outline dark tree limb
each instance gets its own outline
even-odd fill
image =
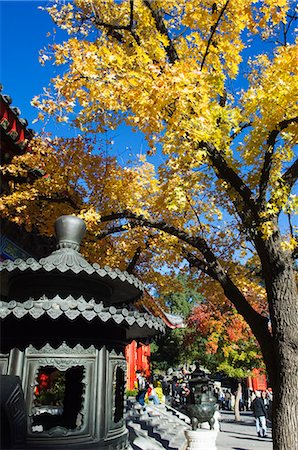
[[[98,27],[102,27],[108,30],[108,35],[114,38],[119,42],[122,43],[125,41],[123,35],[118,32],[121,31],[129,31],[138,45],[140,45],[140,39],[138,35],[136,33],[134,29],[134,17],[133,13],[134,7],[134,0],[129,0],[130,7],[130,11],[129,24],[127,25],[120,25],[112,24],[102,21],[97,18],[96,12],[93,7],[94,20],[93,21]],[[92,20],[92,18],[89,19]]]
[[[196,257],[189,252],[187,253],[188,259],[192,264],[212,277],[214,280],[219,282],[222,287],[227,298],[233,303],[237,310],[245,319],[251,327],[263,350],[265,359],[268,354],[268,350],[272,344],[272,338],[268,330],[267,323],[267,318],[255,311],[238,288],[224,270],[205,240],[200,237],[193,237],[171,225],[167,224],[163,221],[157,221],[139,216],[128,210],[121,212],[108,215],[101,218],[101,222],[105,222],[113,220],[124,219],[130,219],[138,222],[140,226],[152,228],[162,231],[176,237],[180,240],[190,245],[201,253],[204,259],[204,261]]]
[[[189,261],[200,270],[201,270],[215,280],[219,282],[226,296],[248,323],[261,346],[263,355],[267,366],[273,374],[272,360],[271,356],[273,343],[271,334],[268,329],[268,322],[267,318],[258,313],[250,304],[245,297],[227,274],[217,259],[215,255],[204,239],[200,237],[192,237],[182,230],[177,229],[176,227],[168,224],[163,221],[158,221],[140,216],[128,210],[101,217],[101,222],[105,222],[127,218],[125,219],[136,221],[140,226],[147,227],[162,231],[176,237],[181,241],[188,244],[201,253],[204,259],[197,258],[189,252],[186,253]]]
[[[145,243],[145,245],[144,247],[138,246],[137,249],[136,249],[132,259],[128,265],[126,269],[127,272],[131,274],[134,272],[134,268],[135,268],[139,260],[142,253],[142,250],[147,249],[150,247],[150,241],[151,237],[149,236]]]
[[[229,2],[229,0],[227,0],[220,13],[216,22],[212,27],[210,36],[208,40],[206,49],[201,63],[200,70],[202,70],[209,52],[210,47],[215,33],[218,26],[222,17],[228,6]]]
[[[130,222],[128,228],[127,224],[123,224],[118,226],[110,227],[108,229],[104,230],[100,233],[97,235],[97,239],[101,240],[110,235],[128,231],[139,226],[141,226],[136,222]]]
[[[216,170],[216,175],[221,179],[229,183],[232,188],[237,192],[243,201],[245,205],[252,213],[256,214],[256,206],[252,192],[239,175],[235,171],[234,169],[229,166],[227,162],[223,156],[216,148],[213,144],[206,142],[201,142],[199,145],[200,148],[205,148],[213,166]]]
[[[273,345],[273,339],[268,327],[268,319],[253,308],[242,293],[227,274],[224,271],[219,264],[215,273],[213,269],[210,269],[205,262],[189,252],[188,251],[186,258],[192,266],[196,267],[204,273],[220,283],[225,295],[247,322],[260,345],[266,365],[271,375],[274,370],[274,365],[271,357]]]
[[[266,196],[272,165],[273,163],[274,149],[276,142],[276,140],[280,132],[288,127],[291,123],[298,123],[298,116],[293,118],[284,120],[279,123],[276,128],[269,133],[266,144],[266,150],[265,154],[264,161],[261,173],[259,187],[259,196],[257,200],[260,209],[263,210],[266,202]]]
[[[170,225],[163,221],[157,221],[134,213],[128,210],[123,211],[118,213],[111,213],[110,215],[102,216],[101,219],[101,223],[106,222],[114,220],[125,219],[129,220],[136,221],[139,226],[151,228],[159,230],[169,234],[176,237],[182,241],[196,248],[201,251],[203,249],[207,250],[207,246],[206,242],[203,238],[197,237],[193,237],[184,231],[174,226]],[[130,226],[133,226],[134,222],[130,222]]]
[[[49,196],[41,195],[43,196],[38,196],[36,200],[39,201],[46,201],[50,203],[65,203],[70,205],[74,210],[78,210],[79,209],[79,205],[70,197],[57,194],[58,195]]]
[[[144,2],[145,6],[149,9],[155,21],[156,27],[159,32],[166,37],[169,43],[166,47],[165,45],[165,50],[171,64],[174,64],[179,58],[173,42],[170,37],[161,14],[159,11],[154,9],[152,5],[152,1],[150,0],[144,0]]]
[[[183,255],[188,262],[190,266],[191,267],[195,267],[205,274],[209,276],[214,279],[216,279],[216,273],[210,269],[204,260],[197,257],[192,253],[188,251],[184,250]]]
[[[240,124],[239,129],[240,130],[236,132],[231,134],[230,139],[233,140],[245,129],[251,126],[252,126],[252,122],[248,122],[246,123]]]
[[[283,175],[282,177],[282,181],[286,184],[289,190],[291,190],[298,178],[298,157],[293,163],[286,171]]]
[[[126,271],[127,273],[132,274],[133,274],[134,269],[136,265],[139,260],[142,251],[142,247],[140,245],[135,251],[135,252],[132,259],[127,266]]]

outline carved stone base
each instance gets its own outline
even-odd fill
[[[9,371],[21,377],[26,403],[26,410],[24,406],[24,416],[28,421],[28,427],[24,426],[24,433],[27,438],[27,449],[44,450],[63,450],[67,449],[78,450],[124,450],[128,448],[128,432],[126,428],[124,415],[125,405],[124,391],[126,364],[124,353],[124,347],[108,348],[104,346],[98,349],[91,345],[85,348],[79,344],[71,348],[64,342],[59,348],[53,348],[49,343],[38,349],[31,345],[23,351],[16,349],[12,350],[9,359]],[[48,374],[58,372],[61,377],[61,384],[64,384],[64,394],[58,403],[53,403],[39,400],[40,380],[39,373]]]
[[[64,443],[56,443],[58,442],[51,443],[50,441],[41,443],[42,442],[34,442],[30,441],[27,443],[26,450],[64,450],[67,448],[74,450],[127,450],[131,448],[126,433],[124,436],[113,439],[108,441],[92,442],[93,441],[79,443],[75,442],[75,439],[69,436]]]
[[[186,450],[216,450],[216,439],[219,432],[212,430],[208,430],[200,429],[195,431],[191,430],[185,430],[185,434],[187,441],[187,445]]]
[[[1,375],[0,392],[1,414],[1,442],[0,447],[3,449],[22,449],[26,447],[26,435],[27,421],[26,408],[22,389],[19,377],[7,375]]]

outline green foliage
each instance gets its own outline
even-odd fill
[[[153,369],[158,369],[164,371],[171,367],[176,367],[181,365],[184,361],[184,346],[183,344],[184,330],[180,329],[172,330],[168,329],[164,335],[157,338],[151,346],[151,361]]]
[[[187,345],[192,347],[197,345],[200,360],[203,366],[212,372],[221,372],[232,378],[244,378],[251,374],[252,368],[259,368],[264,366],[259,346],[251,331],[243,319],[234,310],[227,307],[223,308],[221,312],[213,309],[205,302],[194,309],[189,319],[186,340]]]
[[[151,345],[151,361],[154,369],[165,370],[171,367],[179,367],[186,363],[191,363],[196,359],[197,353],[195,346],[186,345],[187,328],[180,328],[172,330],[168,329],[164,335],[156,339]],[[190,283],[190,279],[186,274],[177,276],[177,290],[166,295],[163,298],[164,303],[169,309],[171,313],[180,316],[186,321],[193,307],[198,304],[203,300],[203,296],[198,291],[198,285],[195,289]]]
[[[126,392],[126,396],[129,397],[134,397],[136,396],[138,391],[135,389],[131,390],[127,389]]]
[[[57,377],[54,381],[52,385],[49,389],[43,388],[38,396],[35,401],[36,404],[41,405],[52,405],[54,406],[58,405],[63,404],[64,399],[65,387],[65,373],[59,373]]]
[[[203,299],[202,293],[198,292],[198,287],[194,288],[190,284],[190,279],[185,275],[179,275],[177,278],[179,283],[181,287],[179,291],[172,292],[164,297],[164,302],[169,308],[172,314],[178,315],[186,319],[190,313],[192,309],[195,305],[200,303]]]

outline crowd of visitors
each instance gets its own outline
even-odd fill
[[[175,408],[180,408],[188,404],[194,403],[194,395],[191,382],[195,377],[200,376],[201,378],[205,377],[208,388],[216,399],[218,406],[218,410],[232,411],[235,407],[235,403],[236,393],[229,387],[224,387],[212,382],[206,374],[197,367],[193,372],[188,372],[184,369],[177,373],[169,373],[162,376],[160,375],[154,379],[147,380],[144,373],[140,371],[137,372],[136,387],[138,392],[136,398],[142,407],[145,407],[146,403],[151,402],[155,405],[165,402]],[[247,389],[244,395],[240,395],[239,406],[240,411],[251,411],[254,416],[256,423],[256,432],[259,437],[267,437],[267,431],[266,420],[271,420],[272,400],[272,390],[261,391],[254,391]]]

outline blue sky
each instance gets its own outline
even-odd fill
[[[50,79],[55,76],[60,68],[48,63],[43,66],[38,62],[39,51],[52,42],[52,37],[47,37],[48,33],[56,29],[55,38],[57,42],[67,38],[67,34],[55,26],[48,13],[40,8],[51,5],[50,1],[35,0],[31,1],[23,0],[0,0],[0,24],[1,28],[0,41],[1,54],[0,67],[0,80],[3,85],[3,93],[11,96],[13,100],[13,105],[21,109],[21,116],[27,119],[30,127],[39,132],[43,125],[39,122],[32,124],[37,115],[37,111],[29,104],[33,97],[42,93],[43,88],[49,85]],[[148,147],[146,141],[141,133],[134,133],[127,127],[123,125],[115,132],[109,133],[107,137],[114,142],[111,152],[116,154],[121,164],[125,164],[127,160],[140,153],[145,152]],[[50,131],[53,135],[63,136],[71,134],[69,124],[60,124],[52,121],[46,126],[46,131]],[[163,155],[157,155],[150,159],[156,164],[161,164]],[[245,83],[244,78],[240,76],[240,83],[237,87],[242,87]],[[246,49],[247,56],[251,53],[251,49]]]
[[[40,65],[38,60],[39,50],[51,43],[51,39],[46,34],[56,28],[56,40],[62,40],[68,35],[57,28],[46,11],[41,10],[39,6],[46,7],[51,1],[0,0],[0,46],[1,50],[0,71],[0,80],[3,85],[2,93],[10,95],[13,100],[13,106],[17,106],[21,111],[21,117],[26,118],[29,123],[28,127],[40,132],[42,123],[31,123],[37,117],[37,111],[29,104],[33,97],[40,94],[45,86],[49,84],[50,79],[57,74],[57,67],[50,64]],[[121,126],[117,131],[108,135],[109,139],[115,141],[112,150],[113,154],[117,154],[120,163],[124,164],[129,159],[142,151],[146,151],[147,145],[142,133],[132,133],[126,126]],[[60,136],[69,134],[69,125],[51,123],[46,129],[52,133]]]
[[[48,86],[51,78],[55,76],[60,68],[54,66],[50,63],[41,66],[38,60],[39,50],[43,48],[52,42],[52,38],[46,35],[56,29],[56,42],[67,38],[67,34],[56,27],[47,12],[39,8],[52,4],[50,0],[43,1],[39,0],[0,0],[0,46],[1,50],[0,63],[0,80],[3,85],[3,93],[10,95],[13,99],[13,105],[19,107],[21,111],[21,116],[27,119],[30,127],[37,131],[43,126],[40,122],[32,124],[37,115],[37,111],[29,104],[33,97],[42,93],[43,87]],[[114,142],[112,153],[117,155],[120,163],[125,164],[127,160],[148,149],[144,136],[140,133],[134,133],[127,127],[123,125],[116,132],[110,133],[107,137]],[[70,125],[51,122],[45,129],[55,135],[70,135]],[[246,49],[244,53],[244,60],[254,53],[258,53],[269,49],[268,45],[264,49],[264,44],[256,37],[251,47]],[[240,74],[234,88],[236,90],[246,85],[246,81],[241,74],[243,69],[241,69]],[[157,155],[151,159],[156,164],[160,164],[161,155]]]
[[[46,2],[32,1],[6,1],[0,0],[1,27],[1,79],[3,86],[3,93],[10,95],[13,99],[13,104],[21,109],[22,115],[28,120],[30,125],[32,121],[36,116],[36,111],[30,104],[32,97],[38,94],[42,91],[42,87],[47,85],[50,77],[55,74],[54,67],[49,65],[42,67],[38,61],[38,54],[40,49],[47,44],[48,40],[46,36],[47,32],[53,29],[53,24],[47,13],[38,9],[38,5],[46,5]]]
[[[58,68],[48,63],[41,67],[38,60],[39,50],[48,45],[51,41],[47,34],[52,31],[55,26],[47,12],[40,9],[40,6],[45,7],[50,4],[50,0],[45,1],[37,0],[32,1],[22,0],[0,0],[0,46],[1,50],[0,63],[0,80],[3,85],[3,93],[11,96],[13,100],[13,106],[20,108],[22,117],[27,119],[30,127],[37,131],[43,126],[40,122],[32,124],[37,115],[37,111],[29,104],[33,97],[41,93],[44,87],[48,85],[51,78],[56,75]],[[125,165],[129,159],[133,159],[138,154],[146,151],[147,147],[146,141],[141,133],[134,133],[127,127],[123,125],[112,134],[107,135],[109,139],[114,141],[113,146],[105,149],[111,154],[116,155],[120,164]],[[55,135],[61,136],[70,135],[69,125],[51,123],[45,129]],[[259,52],[263,50],[261,41],[256,38],[257,42],[245,51],[246,58],[255,51]],[[66,33],[56,28],[56,40],[60,41],[67,37]],[[157,155],[149,159],[157,165],[161,163],[162,155]],[[237,88],[244,86],[246,82],[244,78],[240,75]]]

